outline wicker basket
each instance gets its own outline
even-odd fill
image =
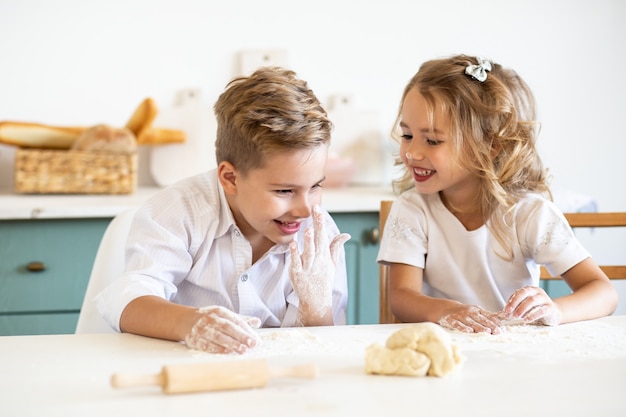
[[[25,149],[17,148],[15,158],[15,192],[20,193],[52,194],[130,194],[135,190],[137,182],[137,153],[127,154],[101,153],[66,150]]]

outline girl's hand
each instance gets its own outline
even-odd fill
[[[289,247],[290,251],[291,261],[289,268],[289,275],[293,288],[299,299],[299,305],[300,314],[313,317],[300,317],[300,321],[304,324],[311,321],[315,322],[328,314],[332,308],[332,294],[336,263],[343,244],[350,238],[350,234],[338,234],[329,245],[325,229],[323,216],[317,205],[313,209],[313,230],[309,229],[305,230],[304,246],[302,256],[298,252],[297,242],[292,241]]]
[[[549,326],[555,326],[560,324],[562,315],[560,310],[557,306],[544,290],[539,287],[528,286],[515,291],[510,297],[502,312],[501,318],[516,318],[521,319],[526,323],[537,323]]]
[[[477,333],[484,332],[494,334],[502,333],[503,328],[497,313],[487,311],[477,306],[460,305],[455,311],[446,315],[439,320],[439,324],[445,328],[470,333]]]
[[[261,322],[259,318],[240,315],[220,306],[210,306],[197,310],[199,317],[190,332],[185,338],[184,341],[189,348],[203,351],[211,353],[245,353],[248,349],[256,346],[261,341],[258,335],[253,329],[260,328]]]

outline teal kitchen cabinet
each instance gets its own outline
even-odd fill
[[[349,296],[347,316],[348,324],[377,324],[379,320],[379,271],[376,259],[378,252],[378,242],[379,212],[352,212],[350,213],[331,213],[337,225],[342,232],[349,233],[352,237],[345,245],[346,260]]]
[[[101,238],[110,219],[66,219],[42,220],[23,220],[0,221],[0,335],[57,334],[73,333],[75,328],[94,259]]]
[[[37,219],[0,221],[0,335],[67,334],[74,332],[93,263],[102,236],[111,218],[95,218],[91,219]],[[371,234],[376,233],[378,226],[378,212],[332,214],[341,230],[351,234],[353,238],[345,244],[349,287],[348,324],[366,324],[378,322],[378,268],[375,260],[378,249],[377,238]]]
[[[548,295],[552,298],[556,298],[571,294],[572,292],[568,285],[562,280],[540,280],[540,287],[545,290]]]

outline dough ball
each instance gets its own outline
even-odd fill
[[[137,148],[136,139],[134,135],[129,129],[123,128],[113,128],[105,124],[101,124],[89,128],[82,132],[72,145],[72,150],[90,152],[126,154],[134,153]]]
[[[452,371],[461,361],[461,357],[456,346],[452,344],[449,334],[439,325],[431,322],[420,323],[401,329],[390,336],[387,341],[386,347],[390,349],[408,348],[427,355],[431,359],[431,364],[428,375],[443,376]]]
[[[406,376],[425,376],[429,370],[430,364],[430,360],[426,355],[407,348],[403,348],[392,350],[378,344],[370,345],[366,350],[366,363],[365,372],[371,374],[393,375]]]
[[[451,372],[463,361],[456,345],[452,344],[449,334],[440,326],[434,323],[426,322],[405,327],[395,332],[387,339],[386,346],[372,345],[366,349],[366,361],[365,372],[373,374],[425,376],[444,376]]]

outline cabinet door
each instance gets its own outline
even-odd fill
[[[4,221],[0,222],[0,301],[0,334],[73,333],[78,312],[80,310],[96,252],[105,229],[111,219],[74,219],[70,220],[42,220]],[[43,265],[42,270],[30,271],[27,264],[37,262]],[[19,323],[23,323],[25,327],[20,327]]]
[[[342,232],[349,233],[352,237],[345,245],[346,261],[349,293],[347,317],[348,324],[377,324],[379,320],[379,271],[376,259],[378,252],[378,238],[376,234],[379,224],[379,212],[358,213],[331,213],[337,225]]]
[[[4,336],[19,335],[61,334],[69,334],[74,333],[79,314],[77,310],[76,312],[62,312],[56,313],[50,312],[38,314],[18,314],[4,315],[0,314],[0,335]]]
[[[545,290],[548,295],[552,298],[556,298],[571,294],[572,292],[568,285],[564,281],[560,280],[540,280],[540,287]]]

